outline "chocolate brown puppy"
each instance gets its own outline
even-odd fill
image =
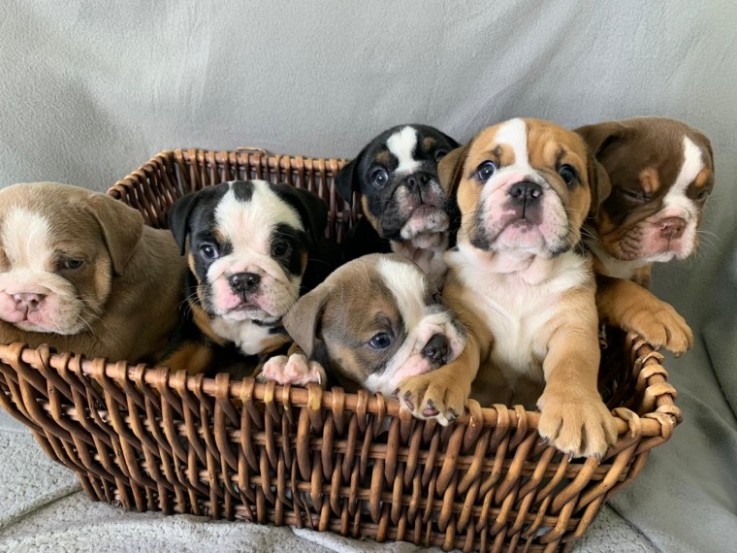
[[[703,134],[681,122],[670,119],[652,117],[606,122],[575,129],[585,140],[597,159],[606,169],[612,184],[612,193],[587,223],[585,243],[595,256],[595,270],[598,275],[597,303],[601,318],[605,321],[638,333],[656,347],[664,346],[679,354],[692,346],[693,335],[685,320],[668,304],[658,299],[647,290],[653,263],[687,258],[697,249],[698,231],[705,203],[714,186],[714,170],[712,149],[709,141]]]
[[[469,330],[466,348],[456,360],[429,373],[408,378],[400,385],[399,398],[414,415],[424,419],[429,406],[446,419],[463,412],[466,399],[473,395],[484,407],[496,403],[520,403],[529,407],[536,403],[541,411],[538,429],[541,436],[566,453],[577,456],[603,455],[617,437],[614,421],[596,389],[600,357],[594,279],[590,258],[580,246],[581,225],[609,192],[609,182],[603,169],[592,159],[581,137],[549,122],[532,119],[514,119],[483,130],[464,147],[453,151],[440,162],[441,179],[456,188],[462,219],[457,248],[445,254],[449,269],[442,296]]]
[[[74,186],[55,183],[15,184],[0,191],[0,344],[21,341],[34,348],[45,343],[58,350],[84,354],[89,357],[102,356],[114,361],[121,360],[154,362],[162,352],[178,321],[178,306],[182,300],[185,265],[169,232],[145,226],[141,213],[110,197]]]
[[[264,366],[261,377],[282,383],[303,384],[314,381],[323,384],[331,381],[351,391],[361,387],[388,395],[394,393],[400,382],[409,376],[423,374],[454,360],[461,352],[465,343],[465,330],[453,313],[442,301],[440,296],[425,274],[412,262],[396,254],[372,254],[354,260],[337,269],[319,286],[298,300],[284,318],[284,326],[304,353],[270,360]]]

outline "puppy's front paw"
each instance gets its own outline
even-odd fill
[[[436,419],[441,425],[446,426],[465,412],[465,404],[471,391],[456,381],[433,371],[432,372],[408,378],[401,383],[397,391],[397,396],[403,409],[407,409],[417,418],[425,420],[430,419]]]
[[[288,384],[301,386],[305,386],[310,383],[316,383],[322,385],[325,381],[325,372],[322,366],[318,363],[314,361],[309,361],[306,356],[300,353],[294,353],[288,357],[284,355],[274,356],[265,362],[258,377],[259,381],[274,381],[281,385]]]
[[[617,441],[617,433],[614,418],[598,395],[591,394],[584,397],[573,397],[568,394],[545,391],[537,402],[541,412],[538,429],[540,436],[547,440],[556,448],[574,457],[603,456],[610,445]]]
[[[679,356],[693,346],[693,333],[683,317],[670,305],[659,300],[657,305],[653,308],[638,308],[630,313],[622,323],[625,330],[633,331],[642,336],[648,343],[657,348],[664,347]]]

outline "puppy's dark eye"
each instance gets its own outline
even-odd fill
[[[710,194],[710,190],[701,190],[697,195],[696,197],[698,201],[705,201],[708,197]]]
[[[209,243],[205,243],[199,246],[199,250],[200,254],[207,260],[212,260],[217,259],[220,255],[219,248],[214,244]]]
[[[562,179],[563,179],[567,186],[573,185],[578,176],[576,170],[571,165],[565,164],[559,167],[558,172]]]
[[[435,150],[434,154],[434,158],[436,162],[443,158],[444,157],[449,153],[446,149],[439,148]]]
[[[381,350],[385,349],[390,346],[392,342],[392,338],[390,334],[386,332],[382,332],[375,335],[371,338],[369,342],[369,346],[374,349]]]
[[[389,179],[389,176],[387,172],[384,168],[377,168],[372,170],[370,174],[369,180],[375,187],[380,188],[384,187],[387,183]]]
[[[650,200],[650,196],[642,191],[621,188],[620,193],[627,199],[634,202],[640,203],[644,203]]]
[[[273,244],[271,249],[273,257],[279,257],[287,255],[291,250],[291,246],[288,242],[284,241],[278,241]]]
[[[493,176],[497,169],[497,165],[492,161],[488,160],[481,163],[477,168],[477,175],[478,179],[485,182],[486,181]]]
[[[75,270],[80,268],[84,263],[83,259],[73,258],[63,258],[59,263],[59,268],[65,270]]]

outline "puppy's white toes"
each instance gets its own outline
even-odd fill
[[[287,356],[283,355],[278,355],[267,360],[262,367],[261,371],[257,377],[257,380],[264,382],[265,381],[274,381],[281,384],[285,383],[285,369],[287,362]]]

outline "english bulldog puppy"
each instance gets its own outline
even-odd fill
[[[684,123],[670,119],[648,117],[589,125],[576,129],[608,173],[612,184],[612,193],[587,223],[585,244],[595,257],[595,270],[598,275],[597,302],[601,317],[604,321],[638,333],[654,346],[663,346],[679,354],[690,348],[694,342],[691,329],[673,307],[657,298],[648,291],[652,263],[688,258],[697,249],[699,228],[704,205],[714,186],[714,169],[712,148],[707,137]]]
[[[59,351],[83,354],[88,357],[105,357],[112,361],[154,362],[163,351],[178,322],[178,306],[183,296],[183,281],[186,267],[169,232],[145,226],[142,215],[134,209],[108,196],[71,185],[44,182],[14,185],[0,190],[0,344],[23,342],[34,348],[46,344]]]
[[[499,403],[520,403],[530,408],[535,402],[541,411],[538,433],[557,448],[573,456],[601,456],[617,438],[615,422],[596,389],[600,357],[594,278],[591,261],[580,246],[582,222],[608,194],[609,184],[604,170],[593,160],[580,136],[547,121],[518,118],[484,129],[464,147],[454,150],[439,163],[440,178],[449,187],[456,187],[461,219],[457,248],[445,254],[449,270],[442,296],[468,329],[467,345],[457,360],[426,374],[410,377],[400,384],[399,398],[414,415],[423,418],[437,411],[441,422],[463,412],[466,399],[471,395],[483,406]]]
[[[369,253],[382,252],[395,252],[415,262],[439,286],[445,271],[442,254],[454,240],[459,220],[458,210],[453,193],[439,182],[436,163],[452,149],[458,146],[457,142],[437,129],[423,125],[401,125],[386,130],[369,142],[356,157],[339,171],[335,179],[337,191],[346,201],[351,202],[354,192],[359,199],[364,217],[357,223],[346,242],[346,259],[352,259]]]
[[[284,318],[284,326],[307,357],[267,361],[261,374],[265,378],[284,384],[326,383],[326,378],[353,392],[359,387],[389,395],[395,392],[400,382],[410,376],[424,374],[455,359],[463,349],[465,342],[465,330],[453,313],[442,301],[440,295],[424,273],[414,264],[402,256],[394,254],[370,254],[349,262],[335,271],[319,286],[298,300]]]
[[[287,184],[273,184],[259,180],[225,182],[184,196],[176,201],[169,212],[170,229],[183,255],[186,251],[189,271],[185,280],[188,305],[194,323],[201,333],[198,340],[186,339],[164,360],[164,364],[193,373],[204,371],[212,362],[218,348],[235,348],[244,355],[265,355],[291,342],[282,324],[282,318],[301,294],[321,282],[337,263],[337,259],[324,237],[327,221],[328,208],[320,198],[309,191],[295,188]]]

